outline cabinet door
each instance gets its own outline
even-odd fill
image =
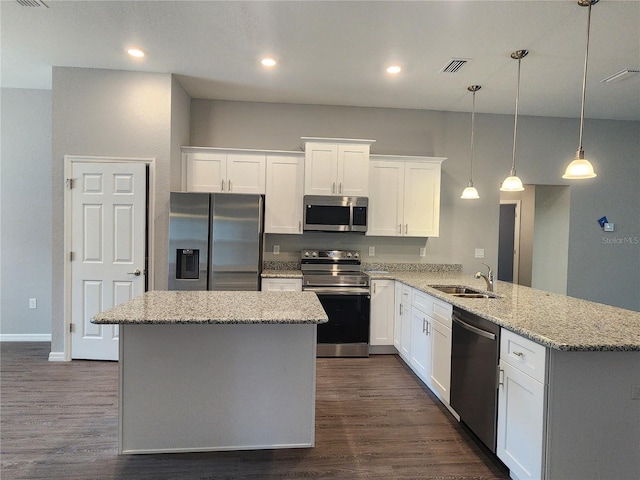
[[[395,281],[395,297],[394,302],[395,306],[394,313],[394,345],[397,351],[400,352],[402,319],[402,290],[403,286],[401,282]]]
[[[255,194],[265,194],[266,158],[264,154],[241,154],[231,153],[227,155],[227,168],[226,191],[230,193]]]
[[[304,165],[304,157],[267,155],[266,180],[265,211],[265,233],[294,234],[302,234]]]
[[[304,189],[305,195],[337,195],[337,166],[338,148],[337,144],[315,143],[307,142],[305,146],[305,176]]]
[[[414,237],[437,237],[439,233],[440,187],[440,164],[408,162],[405,165],[403,235]]]
[[[369,145],[353,144],[338,145],[337,162],[337,195],[346,196],[369,196]]]
[[[431,385],[435,391],[439,394],[440,398],[448,404],[450,400],[451,355],[452,329],[436,320],[432,320],[432,346]]]
[[[425,383],[430,384],[431,347],[431,319],[426,313],[412,306],[411,315],[410,363],[414,371]]]
[[[214,193],[219,192],[226,191],[226,179],[227,175],[226,166],[226,154],[216,153],[188,153],[186,156],[186,192],[210,192]]]
[[[261,291],[302,291],[302,279],[294,278],[290,279],[280,278],[263,278],[262,281]]]
[[[398,236],[402,235],[404,180],[404,166],[403,162],[379,161],[372,161],[370,165],[369,204],[368,227],[366,235],[373,236]]]
[[[372,280],[371,285],[370,327],[370,345],[394,345],[394,322],[395,304],[394,300],[395,296],[394,285],[394,280]]]
[[[544,385],[501,359],[500,367],[503,380],[499,388],[498,399],[497,447],[496,454],[509,468],[512,473],[519,479],[536,479],[542,477],[542,458],[544,423]]]

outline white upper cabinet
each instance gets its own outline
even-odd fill
[[[300,153],[294,154],[267,154],[265,209],[265,233],[294,234],[302,234],[303,208],[304,155]]]
[[[305,166],[304,195],[313,195],[358,196],[369,196],[369,157],[370,145],[374,140],[358,140],[326,139],[311,137],[303,137],[305,144]]]
[[[438,237],[439,232],[440,189],[441,164],[446,158],[438,157],[412,157],[376,155],[372,157],[370,164],[369,221],[367,235],[376,236]]]
[[[266,165],[266,153],[258,152],[224,151],[225,150],[188,147],[183,150],[183,190],[189,192],[231,193],[254,194],[265,194]]]

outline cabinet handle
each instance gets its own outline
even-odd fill
[[[231,192],[232,188],[231,180],[229,178],[228,183],[228,191]]]
[[[513,351],[512,353],[517,356],[520,357],[521,357],[525,354],[523,352],[517,351]]]
[[[373,293],[376,294],[376,285],[378,284],[374,283],[373,286]]]
[[[400,306],[399,313],[401,317],[403,314],[403,304],[400,304]]]
[[[224,182],[225,184],[224,180],[221,180],[221,191],[225,192],[224,191]]]
[[[399,224],[399,228],[398,233],[401,234],[402,234],[402,224]]]
[[[332,194],[335,194],[335,190],[336,184],[334,181],[332,184]]]
[[[408,232],[408,224],[405,224],[405,236]]]
[[[425,325],[426,321],[426,318],[423,318],[423,322],[422,333],[425,333],[426,335],[426,329]]]
[[[504,370],[500,368],[498,370],[498,384],[499,386],[503,386],[504,384]]]
[[[342,194],[343,190],[342,186],[342,182],[340,182],[339,185],[339,193]]]

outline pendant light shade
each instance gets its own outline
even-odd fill
[[[472,85],[467,88],[473,93],[472,115],[471,128],[471,145],[470,168],[470,177],[468,185],[462,192],[461,199],[479,199],[479,195],[477,189],[473,185],[472,174],[473,176],[474,141],[475,107],[475,96],[477,91],[481,89],[481,85]]]
[[[589,42],[590,30],[591,6],[597,3],[600,0],[578,0],[578,5],[588,7],[587,32],[587,37],[585,53],[582,94],[580,121],[580,126],[579,147],[575,158],[568,166],[562,178],[567,179],[586,179],[596,177],[592,164],[584,158],[583,143],[584,112],[585,100]]]
[[[502,191],[523,191],[524,189],[522,182],[516,174],[515,164],[516,160],[516,145],[517,131],[518,109],[519,92],[520,80],[521,60],[523,58],[529,53],[528,50],[517,50],[511,54],[511,58],[518,60],[518,70],[516,94],[515,108],[512,159],[512,165],[510,175],[504,180],[500,189]]]

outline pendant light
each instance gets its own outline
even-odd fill
[[[472,85],[467,88],[473,93],[473,98],[471,122],[471,145],[470,168],[470,177],[468,185],[462,192],[461,199],[479,199],[479,196],[477,190],[473,185],[472,174],[473,176],[473,168],[474,146],[474,134],[475,112],[475,100],[476,92],[481,89],[481,85]]]
[[[504,180],[500,189],[502,191],[523,191],[524,189],[522,182],[516,174],[515,164],[516,160],[516,141],[517,131],[518,109],[519,92],[520,80],[521,60],[523,58],[529,53],[528,50],[517,50],[511,54],[511,58],[518,60],[518,70],[516,94],[515,109],[513,142],[512,165],[510,175]]]
[[[586,85],[588,53],[591,12],[591,6],[600,0],[578,0],[578,5],[588,7],[587,32],[587,37],[585,54],[581,108],[580,119],[580,126],[579,147],[575,158],[567,167],[565,173],[561,178],[568,179],[584,179],[596,177],[592,164],[584,158],[583,143],[584,112]]]

